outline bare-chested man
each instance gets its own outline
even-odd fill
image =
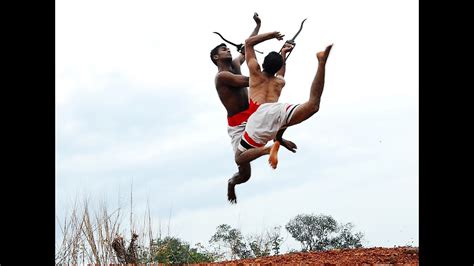
[[[248,119],[245,130],[241,139],[235,155],[235,160],[238,165],[244,164],[253,160],[265,154],[270,154],[269,161],[272,167],[276,168],[278,161],[275,155],[279,145],[277,140],[272,146],[264,147],[271,139],[278,139],[279,132],[289,127],[300,123],[315,114],[319,109],[322,92],[324,87],[325,71],[326,62],[330,52],[332,45],[328,46],[325,50],[317,53],[316,56],[319,62],[318,68],[310,89],[310,96],[308,101],[302,104],[277,103],[285,83],[283,76],[285,71],[285,55],[282,50],[282,55],[276,52],[270,52],[265,58],[261,68],[257,60],[255,53],[254,46],[259,43],[274,38],[282,40],[283,35],[276,31],[249,37],[245,42],[245,55],[250,75],[249,93],[251,105],[255,105],[257,109]]]
[[[246,58],[242,53],[233,60],[232,55],[228,47],[223,43],[211,50],[210,56],[213,63],[217,66],[218,70],[215,79],[215,84],[219,97],[227,112],[228,127],[228,131],[235,154],[244,130],[248,117],[256,110],[255,106],[250,106],[248,95],[249,77],[242,75],[240,67]],[[238,164],[238,171],[228,181],[228,190],[227,195],[230,203],[236,203],[235,186],[249,180],[251,173],[250,161]],[[296,145],[292,142],[281,138],[281,145],[295,153]],[[253,17],[257,25],[249,37],[255,36],[258,32],[261,25],[261,20],[256,12]],[[268,152],[262,149],[255,149],[255,152],[261,152],[262,154],[268,154]]]

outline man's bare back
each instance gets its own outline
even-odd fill
[[[251,78],[249,82],[249,98],[254,102],[258,104],[278,102],[282,90],[285,85],[284,75],[285,69],[285,65],[275,74],[270,74],[267,72],[262,70],[256,58],[253,46],[257,43],[269,38],[274,38],[281,40],[284,35],[283,35],[278,32],[271,32],[273,33],[264,34],[257,37],[252,37],[246,40],[246,52],[248,56],[246,55],[247,64],[249,68]],[[288,44],[282,51],[281,57],[286,58],[286,53],[293,49],[293,45]]]
[[[278,102],[281,92],[285,84],[284,78],[279,76],[271,76],[265,73],[266,72],[261,72],[261,74],[254,77],[250,80],[249,86],[251,89],[250,99],[254,102],[258,104],[269,103],[274,102]]]

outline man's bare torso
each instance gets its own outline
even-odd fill
[[[259,104],[267,103],[278,102],[282,89],[285,85],[285,81],[283,77],[279,76],[270,76],[264,72],[261,72],[259,75],[251,76],[249,84],[249,89],[250,99],[256,103]]]
[[[249,106],[248,95],[248,87],[233,87],[219,79],[219,73],[216,74],[215,83],[216,88],[219,97],[222,103],[227,111],[227,116],[229,117],[241,112],[247,110]]]

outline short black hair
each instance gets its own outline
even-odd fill
[[[283,65],[283,60],[282,56],[278,53],[274,51],[271,51],[264,59],[264,61],[262,65],[264,71],[272,75],[274,75]]]
[[[212,49],[210,53],[210,57],[213,63],[217,66],[217,64],[215,60],[214,61],[213,56],[217,54],[218,53],[218,49],[221,47],[226,47],[226,44],[224,43],[222,43],[216,46],[216,47]]]

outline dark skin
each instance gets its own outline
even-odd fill
[[[229,47],[222,46],[213,57],[217,65],[218,71],[215,78],[215,84],[218,95],[227,112],[227,116],[229,117],[246,110],[249,108],[248,88],[249,84],[249,77],[242,75],[240,67],[245,60],[244,49],[242,49],[240,54],[233,60]],[[251,169],[250,162],[246,162],[238,165],[238,171],[228,180],[228,190],[227,194],[229,202],[233,204],[237,202],[235,191],[235,185],[247,182],[250,178],[251,174]],[[294,143],[281,137],[282,133],[278,136],[281,138],[280,143],[290,151],[295,152],[297,147]],[[249,37],[254,36],[258,33],[261,25],[261,20],[256,12],[253,17],[257,25]],[[257,153],[261,153],[261,155],[268,154],[268,151],[261,149],[259,150],[255,149]]]

